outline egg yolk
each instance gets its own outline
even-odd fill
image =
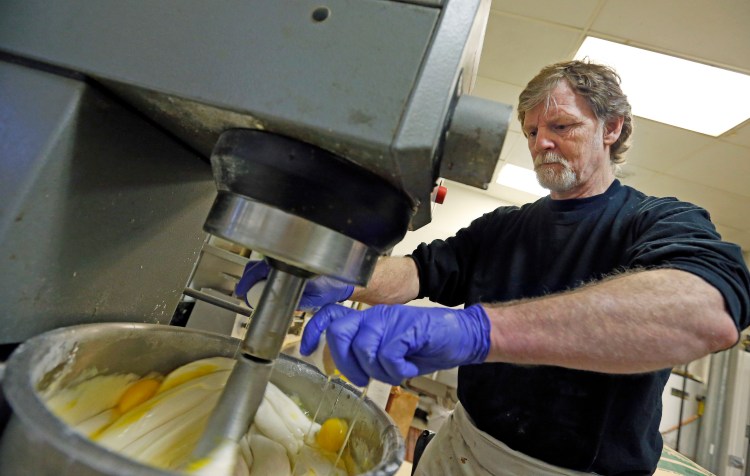
[[[187,370],[170,374],[159,388],[158,393],[164,392],[180,385],[188,381],[216,372],[219,368],[215,365],[201,365]]]
[[[161,383],[158,379],[147,378],[138,381],[131,385],[123,394],[120,398],[117,404],[117,409],[120,413],[124,413],[151,398],[157,391]]]
[[[316,437],[316,441],[319,447],[330,452],[337,452],[340,450],[344,443],[348,429],[348,425],[345,420],[338,418],[328,418],[322,425]]]

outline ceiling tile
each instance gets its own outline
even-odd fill
[[[750,120],[739,127],[732,131],[721,136],[720,140],[734,144],[739,145],[750,148]]]
[[[747,254],[747,250],[750,250],[750,231],[737,230],[729,227],[717,226],[717,230],[721,236],[723,240],[728,242],[738,244]]]
[[[718,233],[719,232],[723,239],[730,241],[727,237],[732,235],[736,235],[742,232],[739,230],[721,225],[716,225],[716,229]]]
[[[515,146],[518,141],[524,137],[519,133],[509,132],[506,136],[500,156],[500,159],[505,160],[510,156],[511,151]]]
[[[634,131],[631,136],[631,147],[626,156],[627,162],[637,166],[660,172],[664,171],[676,165],[698,150],[710,144],[715,140],[704,135],[635,116],[634,121]]]
[[[493,0],[475,91],[476,95],[515,105],[519,91],[543,66],[570,58],[578,46],[588,25],[592,34],[617,41],[625,40],[635,45],[667,53],[673,53],[717,65],[732,65],[735,70],[750,72],[750,7],[749,0],[572,0],[521,2],[514,0]],[[750,121],[717,139],[641,118],[635,118],[635,131],[621,181],[651,195],[677,197],[704,207],[710,212],[715,223],[723,229],[728,240],[740,243],[747,251],[750,246]],[[501,155],[500,165],[509,163],[531,169],[532,161],[518,123],[514,118]],[[534,198],[492,183],[486,193],[517,203],[524,203]]]
[[[471,94],[476,96],[510,105],[513,107],[510,119],[509,130],[520,132],[521,127],[516,114],[516,108],[518,101],[518,97],[522,91],[521,87],[498,81],[486,77],[478,76],[476,82],[474,89]]]
[[[620,172],[616,175],[622,183],[632,187],[648,195],[659,195],[660,191],[658,183],[655,179],[659,175],[651,170],[633,165],[630,161],[620,166]]]
[[[596,10],[599,0],[535,0],[531,2],[512,0],[492,0],[492,10],[510,13],[559,24],[582,28],[586,26],[588,21]]]
[[[699,150],[678,164],[666,170],[668,174],[691,182],[703,184],[717,189],[724,190],[742,196],[750,198],[750,149],[715,140],[712,144]]]
[[[513,118],[516,123],[515,114],[515,109],[517,105],[519,96],[523,88],[519,86],[513,85],[490,78],[478,75],[474,89],[470,94],[508,104],[514,107]]]
[[[750,207],[750,200],[727,192],[695,183],[691,183],[669,176],[653,172],[651,175],[642,175],[638,185],[631,185],[649,195],[664,197],[675,197],[683,201],[689,202],[706,209],[710,214],[714,223],[742,230],[748,226],[747,211]],[[628,179],[624,179],[624,183],[630,184]]]
[[[676,53],[691,59],[701,59],[710,64],[724,65],[750,73],[750,3],[746,0],[631,0],[627,1],[610,0],[605,3],[592,25],[590,33],[595,36],[599,33],[631,42],[636,46],[645,46],[653,49]]]
[[[528,147],[526,138],[520,133],[515,133],[516,137],[514,142],[504,158],[508,163],[534,170],[533,169],[533,161]]]
[[[505,15],[492,11],[489,18],[479,69],[479,75],[523,87],[545,66],[560,61],[570,59],[582,40],[578,31],[541,22],[513,16]]]

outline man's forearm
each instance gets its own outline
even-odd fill
[[[402,304],[412,300],[417,297],[419,290],[419,280],[416,265],[410,257],[381,257],[378,262],[371,278],[366,287],[356,287],[351,297],[352,300],[369,304]]]
[[[541,298],[496,305],[485,305],[492,324],[490,352],[486,361],[499,361],[523,364],[542,364],[613,373],[636,373],[671,367],[731,346],[737,339],[736,327],[725,309],[723,298],[715,288],[693,274],[677,270],[662,269],[629,273],[571,291]]]

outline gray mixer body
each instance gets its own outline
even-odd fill
[[[202,230],[265,254],[273,268],[241,349],[241,356],[219,404],[217,422],[205,433],[226,436],[230,421],[252,421],[258,401],[237,412],[237,403],[262,394],[306,280],[320,274],[362,285],[367,283],[378,257],[387,253],[408,231],[430,222],[430,195],[439,176],[485,188],[493,173],[508,126],[511,107],[471,97],[490,0],[231,0],[227,1],[7,0],[0,3],[0,150],[0,300],[3,304],[1,344],[14,344],[48,330],[73,324],[110,321],[169,322],[204,239]],[[242,423],[231,436],[235,439],[248,426]]]
[[[216,194],[206,162],[222,133],[233,128],[268,132],[325,150],[392,186],[399,205],[397,225],[382,232],[373,225],[372,240],[355,238],[369,250],[361,263],[346,263],[350,270],[323,269],[280,254],[297,265],[361,283],[368,279],[372,258],[400,240],[406,231],[405,220],[415,229],[430,221],[429,197],[438,176],[482,187],[490,180],[505,134],[510,108],[465,96],[474,81],[489,2],[480,0],[440,1],[331,0],[327,2],[260,0],[213,2],[190,0],[153,2],[6,0],[0,4],[0,155],[0,266],[2,343],[14,343],[61,325],[129,319],[168,323],[204,237],[200,230]],[[280,189],[277,193],[310,201],[302,189]]]

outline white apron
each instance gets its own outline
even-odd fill
[[[444,475],[457,476],[556,476],[587,475],[592,473],[584,473],[554,466],[514,450],[476,427],[459,402],[455,410],[426,447],[414,474],[416,476],[440,476]]]

